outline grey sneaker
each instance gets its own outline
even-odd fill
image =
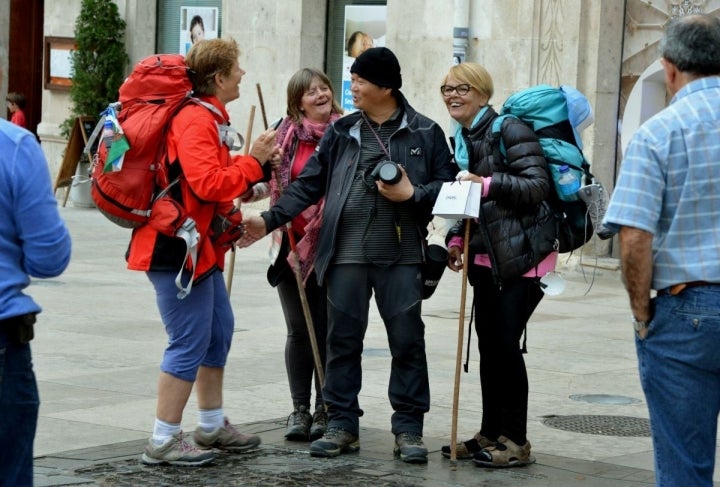
[[[580,199],[586,204],[590,218],[594,228],[595,233],[600,239],[605,240],[613,236],[616,233],[602,224],[607,207],[609,203],[609,196],[601,183],[594,183],[588,185],[582,186],[578,192]]]
[[[421,434],[410,432],[404,432],[396,435],[394,452],[395,456],[399,456],[401,460],[407,463],[427,463],[427,457],[428,451],[423,442]]]
[[[321,409],[317,409],[312,418],[312,423],[309,434],[311,442],[323,436],[327,430],[328,422],[328,415],[325,411]]]
[[[141,458],[142,463],[149,465],[153,465],[166,464],[178,466],[199,466],[207,464],[215,459],[215,454],[211,451],[204,451],[200,450],[194,445],[185,440],[181,431],[165,443],[161,445],[155,445],[151,438],[149,441]]]
[[[224,426],[208,432],[199,427],[194,431],[194,440],[197,446],[201,449],[217,448],[222,450],[238,452],[245,451],[257,447],[261,442],[260,436],[252,434],[244,434],[240,432],[229,422],[228,418],[224,418]]]
[[[285,435],[285,438],[290,441],[308,441],[310,434],[310,426],[312,422],[312,418],[306,406],[301,405],[289,415],[287,422],[287,427]]]
[[[344,453],[357,452],[360,448],[359,440],[357,436],[347,431],[334,427],[330,427],[321,438],[312,442],[310,446],[310,455],[316,457],[334,457]]]

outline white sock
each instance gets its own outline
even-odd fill
[[[198,416],[199,420],[198,423],[200,428],[207,432],[209,432],[224,426],[224,412],[223,408],[218,408],[216,409],[198,409]]]
[[[169,423],[156,418],[154,425],[152,440],[154,444],[159,445],[164,444],[181,431],[181,423]]]

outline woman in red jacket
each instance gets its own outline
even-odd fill
[[[145,271],[155,289],[157,302],[168,337],[168,342],[161,365],[156,416],[153,432],[141,460],[147,464],[201,465],[214,460],[213,448],[241,451],[256,447],[260,442],[259,436],[243,434],[236,430],[224,415],[222,397],[224,367],[231,343],[234,326],[234,317],[222,274],[227,246],[218,242],[212,231],[212,221],[219,215],[226,215],[234,208],[233,200],[254,184],[267,178],[271,172],[268,162],[280,149],[275,144],[275,130],[269,130],[259,135],[248,156],[231,155],[227,139],[219,128],[230,123],[225,105],[239,97],[239,85],[244,74],[238,63],[240,52],[236,42],[230,39],[215,39],[197,42],[188,53],[186,60],[193,86],[193,94],[202,103],[188,103],[172,120],[167,140],[170,179],[180,176],[179,184],[173,187],[173,196],[195,222],[200,236],[197,257],[191,268],[184,266],[182,282],[193,280],[192,290],[185,298],[178,295],[175,278],[185,259],[185,240],[160,233],[149,225],[136,229],[133,233],[127,257],[129,269]],[[200,423],[194,433],[194,445],[184,441],[181,429],[182,414],[194,384],[196,389]]]

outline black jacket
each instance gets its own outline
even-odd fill
[[[352,180],[355,176],[360,150],[360,125],[362,121],[360,112],[355,112],[339,119],[328,128],[316,151],[307,162],[298,178],[292,182],[274,206],[262,214],[268,232],[282,225],[324,196],[325,204],[315,263],[315,271],[321,284],[334,254],[337,229],[342,209],[347,199]],[[389,150],[392,160],[403,165],[414,188],[412,203],[415,207],[413,212],[418,230],[423,237],[427,234],[427,226],[432,217],[431,213],[442,183],[454,179],[458,168],[452,163],[450,151],[443,132],[439,125],[413,109],[401,93],[397,91],[398,101],[404,108],[403,120],[398,130],[389,139]]]
[[[462,133],[469,152],[469,172],[485,177],[492,176],[487,196],[482,199],[479,225],[473,225],[469,248],[471,254],[488,253],[492,264],[493,274],[498,282],[523,275],[556,248],[556,238],[557,224],[552,209],[546,201],[553,189],[543,152],[537,137],[530,127],[514,117],[506,117],[502,122],[500,134],[492,135],[492,124],[498,115],[490,106],[479,122],[469,130],[463,128]],[[499,149],[500,136],[507,155],[503,158]]]

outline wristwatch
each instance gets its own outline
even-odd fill
[[[649,325],[649,320],[639,320],[635,317],[633,315],[632,319],[633,325],[634,330],[637,332],[647,328]]]

